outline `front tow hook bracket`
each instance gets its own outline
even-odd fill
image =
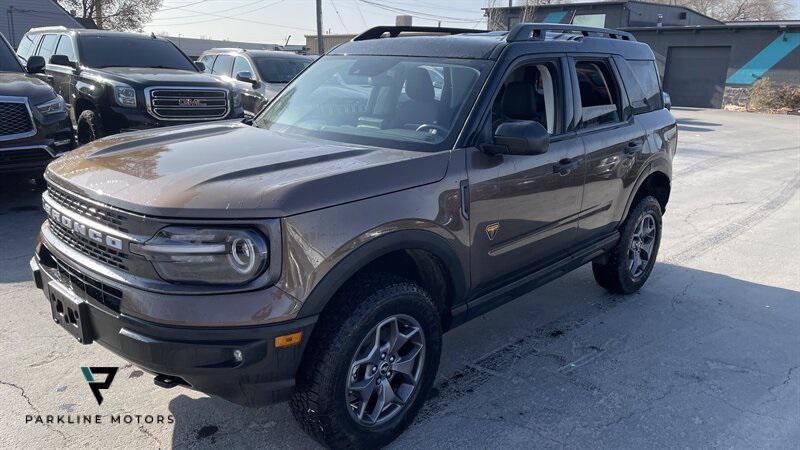
[[[170,389],[179,385],[184,385],[188,386],[188,383],[179,377],[175,377],[161,374],[155,376],[154,380],[154,384],[158,386],[166,389]]]

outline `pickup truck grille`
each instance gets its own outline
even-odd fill
[[[23,101],[6,101],[0,100],[0,139],[6,140],[20,138],[29,136],[35,134],[34,125],[27,104]]]
[[[228,91],[224,89],[208,88],[198,88],[194,89],[178,88],[152,87],[145,90],[145,95],[148,109],[153,116],[162,120],[185,121],[215,120],[224,118],[228,113]]]
[[[129,256],[128,254],[122,251],[110,248],[100,243],[95,242],[85,237],[74,233],[63,225],[51,218],[48,219],[51,232],[61,241],[76,250],[98,261],[123,270],[128,270],[126,262]]]
[[[84,200],[52,185],[48,184],[47,191],[50,198],[57,203],[76,213],[112,228],[124,232],[128,232],[127,224],[128,218],[125,214],[95,204],[91,204]]]

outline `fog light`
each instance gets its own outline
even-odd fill
[[[242,362],[243,360],[243,354],[241,350],[237,349],[233,351],[233,356],[236,362]]]
[[[300,343],[302,336],[302,331],[298,331],[293,333],[286,335],[275,337],[274,344],[276,348],[281,348],[290,347],[296,345]]]

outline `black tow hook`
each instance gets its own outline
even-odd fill
[[[165,389],[169,389],[179,385],[190,386],[186,381],[179,377],[170,376],[161,374],[157,374],[154,379],[154,384]]]

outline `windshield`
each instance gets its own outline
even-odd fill
[[[473,103],[490,63],[482,60],[468,60],[416,58],[389,56],[325,56],[310,67],[287,87],[254,121],[254,126],[292,134],[306,135],[357,144],[409,149],[436,150],[446,148],[453,143],[469,108]]]
[[[79,48],[82,64],[93,68],[120,67],[153,68],[163,68],[193,71],[197,71],[196,67],[171,42],[159,39],[147,39],[108,35],[104,36],[79,36]]]
[[[254,57],[257,69],[263,80],[269,83],[287,83],[310,64],[312,60],[298,59],[286,59],[263,57]]]
[[[2,37],[0,37],[0,72],[22,72],[22,68],[17,57]]]

